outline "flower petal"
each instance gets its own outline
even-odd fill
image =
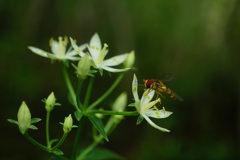
[[[102,69],[106,70],[110,72],[123,72],[128,70],[131,68],[119,69],[113,68],[105,66],[102,66]]]
[[[136,76],[135,73],[133,78],[132,85],[132,91],[134,98],[135,102],[138,102],[139,101],[138,90],[138,81]]]
[[[80,51],[82,51],[86,49],[88,45],[89,44],[85,43],[83,44],[78,47]]]
[[[49,57],[47,55],[48,53],[38,48],[31,46],[27,47],[34,53],[44,57]]]
[[[90,41],[90,43],[88,47],[89,51],[91,55],[94,60],[97,59],[101,51],[102,47],[101,41],[98,34],[96,32],[92,37]]]
[[[70,37],[70,41],[73,48],[81,57],[83,57],[85,53],[82,51],[86,49],[88,45],[86,43],[79,46],[78,47],[74,40]]]
[[[152,99],[155,93],[155,91],[151,89],[147,89],[143,94],[141,100],[141,106],[143,106],[149,103]]]
[[[96,65],[98,68],[102,68],[102,65],[105,57],[107,53],[107,49],[108,45],[106,44],[104,44],[104,46],[100,53],[99,54],[97,58],[98,59],[92,59],[94,60]]]
[[[142,113],[146,113],[144,112],[146,111],[153,107],[156,103],[160,102],[160,99],[159,98],[157,99],[156,100],[146,104],[147,105],[142,105],[141,103],[141,109]]]
[[[124,62],[128,56],[127,52],[126,54],[122,54],[117,56],[115,56],[106,60],[104,60],[103,65],[106,66],[115,66],[120,64]]]
[[[50,41],[51,49],[53,54],[56,55],[57,58],[61,59],[65,57],[66,47],[67,43],[67,39],[65,37],[63,41],[62,37],[59,37],[59,41],[56,41],[52,39]]]
[[[160,110],[150,109],[146,111],[143,113],[149,117],[158,118],[158,119],[162,118],[166,118],[170,116],[170,115],[173,113],[168,111],[162,110]]]
[[[153,127],[161,131],[165,132],[169,132],[171,131],[165,128],[163,128],[157,125],[147,116],[143,114],[142,115],[149,124]]]
[[[69,57],[73,57],[79,54],[76,52],[78,51],[72,50],[68,52],[67,52],[65,56],[66,57],[71,58]]]

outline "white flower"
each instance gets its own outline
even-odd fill
[[[93,62],[93,67],[94,67],[101,70],[101,69],[106,70],[110,72],[122,72],[127,70],[131,68],[127,68],[121,69],[112,68],[112,66],[116,66],[122,63],[127,59],[128,55],[128,53],[123,54],[116,56],[113,57],[106,60],[103,59],[106,57],[108,51],[107,49],[108,45],[106,44],[105,43],[102,49],[102,44],[98,34],[96,32],[92,37],[88,46],[89,54],[90,54],[89,57]],[[72,46],[79,54],[79,55],[83,57],[84,55],[84,53],[83,52],[79,52],[79,50],[75,42],[71,39]]]
[[[28,47],[31,51],[41,56],[49,58],[55,60],[78,60],[82,57],[77,57],[75,56],[79,54],[74,50],[73,51],[71,46],[67,51],[66,49],[68,42],[68,41],[67,37],[61,38],[63,37],[59,37],[57,41],[52,38],[50,40],[50,45],[52,52],[52,53],[47,52],[35,47],[31,46]],[[83,50],[87,48],[87,44],[84,44],[78,47],[80,48],[78,49]]]
[[[148,89],[144,92],[142,97],[140,101],[137,90],[138,88],[138,83],[137,78],[134,73],[134,76],[132,84],[132,90],[135,101],[135,106],[140,115],[153,127],[161,131],[167,132],[171,132],[169,130],[156,125],[149,117],[161,119],[159,118],[166,118],[172,114],[172,112],[167,111],[166,112],[164,108],[161,110],[159,110],[152,107],[155,106],[156,103],[160,102],[160,101],[159,97],[157,100],[151,101],[155,93],[155,91],[150,89]]]

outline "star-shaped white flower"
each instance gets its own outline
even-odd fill
[[[156,103],[160,102],[160,101],[159,97],[157,100],[151,101],[155,93],[155,91],[150,89],[148,89],[144,92],[142,98],[141,96],[141,101],[139,98],[137,88],[138,90],[138,82],[137,78],[134,73],[134,76],[132,84],[132,90],[135,101],[135,106],[140,115],[153,127],[161,131],[167,132],[171,132],[169,130],[161,127],[155,124],[149,117],[161,119],[159,118],[166,118],[172,114],[172,112],[167,111],[166,112],[164,108],[161,110],[155,109],[154,107]]]
[[[90,56],[89,58],[93,61],[93,67],[98,69],[101,70],[101,69],[106,70],[110,72],[121,72],[131,69],[129,68],[119,69],[113,68],[111,67],[116,66],[122,63],[127,59],[128,55],[128,53],[123,54],[116,56],[113,57],[106,60],[104,60],[108,52],[107,47],[109,46],[106,44],[105,43],[102,49],[102,44],[98,34],[96,32],[92,37],[88,46],[88,48]],[[84,53],[82,52],[80,53],[75,42],[71,39],[72,47],[78,52],[80,56],[84,56]]]
[[[31,46],[28,47],[31,51],[41,56],[55,60],[78,60],[82,57],[77,57],[78,53],[74,50],[73,50],[71,46],[67,51],[66,49],[68,42],[68,41],[67,37],[61,38],[63,37],[59,37],[57,41],[52,38],[50,40],[50,45],[52,52],[52,53],[47,52],[35,47]],[[82,44],[84,45],[78,46],[79,50],[83,50],[87,48],[87,44]]]

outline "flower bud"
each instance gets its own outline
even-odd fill
[[[29,109],[25,102],[23,101],[19,109],[17,116],[18,120],[18,124],[20,132],[23,134],[25,133],[31,124],[31,114]]]
[[[87,54],[85,54],[80,60],[78,63],[77,74],[78,78],[83,79],[85,79],[87,76],[89,72],[91,64],[90,60]]]
[[[127,59],[125,60],[124,64],[126,68],[131,68],[133,65],[135,61],[135,52],[133,51],[131,51],[128,55]]]
[[[56,100],[55,96],[53,92],[51,92],[51,93],[46,100],[46,102],[44,103],[46,103],[45,107],[47,111],[50,111],[54,108]]]
[[[68,117],[65,117],[65,119],[63,125],[63,129],[64,133],[69,133],[71,130],[73,126],[73,120],[71,115],[70,113]]]
[[[127,94],[128,93],[124,92],[118,96],[113,105],[113,108],[111,108],[115,111],[120,111],[118,112],[124,111],[127,104]],[[121,115],[116,115],[114,116],[116,121],[122,120],[123,118],[123,116]]]

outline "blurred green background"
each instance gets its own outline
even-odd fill
[[[171,133],[163,133],[151,127],[145,122],[136,127],[136,117],[127,117],[110,137],[110,142],[101,145],[122,155],[130,160],[161,159],[165,160],[178,159],[188,160],[197,159],[215,160],[238,159],[240,148],[240,98],[239,94],[240,88],[239,84],[240,78],[239,70],[240,64],[240,1],[234,0],[150,0],[146,1],[120,0],[54,0],[50,1],[44,0],[1,0],[0,5],[0,65],[1,87],[1,109],[0,113],[1,127],[1,139],[0,160],[24,160],[31,159],[40,160],[50,158],[49,154],[34,147],[18,132],[18,127],[7,122],[7,118],[16,119],[17,110],[23,100],[27,102],[33,117],[39,117],[44,118],[45,114],[42,99],[48,96],[49,92],[54,91],[58,101],[64,105],[55,110],[52,114],[51,120],[53,135],[60,137],[62,133],[62,129],[59,123],[66,116],[74,111],[68,102],[66,96],[67,92],[60,68],[59,63],[51,64],[49,60],[38,56],[30,52],[26,47],[32,45],[50,51],[48,42],[51,37],[70,36],[77,39],[79,44],[88,42],[94,33],[98,32],[102,41],[109,45],[109,57],[134,50],[136,54],[136,66],[139,70],[129,72],[111,97],[104,104],[112,103],[118,94],[123,91],[128,91],[129,103],[132,103],[131,84],[133,73],[137,75],[139,80],[149,78],[160,78],[165,74],[171,74],[175,77],[165,85],[177,92],[185,100],[182,102],[174,101],[166,97],[164,104],[166,109],[175,112],[172,116],[163,120],[155,121],[158,125],[170,129]],[[99,77],[95,82],[92,100],[105,91],[113,81],[115,74],[111,79],[107,76],[103,78]],[[29,132],[33,137],[44,143],[44,121],[38,124],[39,130]],[[76,131],[73,131],[62,149],[69,155]],[[86,139],[90,139],[89,134],[92,129],[87,127]],[[86,145],[90,141],[84,140],[81,145]],[[72,79],[76,76],[72,73]],[[102,85],[104,81],[106,86]]]

